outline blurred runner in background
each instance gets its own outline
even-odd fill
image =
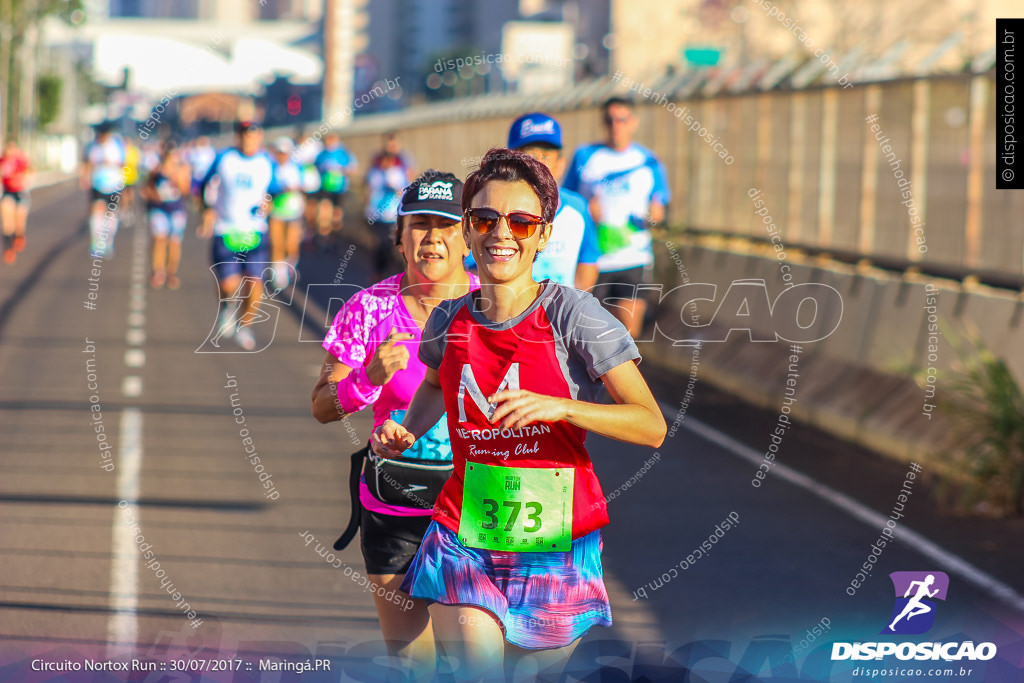
[[[30,206],[29,184],[31,177],[31,165],[26,153],[20,149],[16,140],[8,139],[4,146],[0,162],[0,179],[2,179],[2,197],[0,197],[0,222],[3,238],[3,259],[5,263],[13,263],[16,259],[16,255],[24,249],[26,238],[26,229],[27,217]]]
[[[139,148],[130,140],[126,140],[125,145],[125,153],[124,178],[125,186],[122,192],[121,205],[121,215],[125,226],[130,227],[135,226],[135,187],[140,178],[141,154]]]
[[[113,255],[113,247],[117,231],[121,197],[124,186],[126,152],[123,140],[113,133],[112,126],[108,121],[97,128],[96,138],[87,145],[81,171],[80,184],[83,189],[90,190],[90,252],[95,257],[108,257]]]
[[[318,217],[319,201],[319,193],[321,185],[320,174],[316,167],[316,159],[323,148],[321,143],[300,130],[296,135],[294,139],[296,147],[292,158],[299,166],[302,172],[302,190],[305,196],[305,207],[304,211],[305,225],[308,229],[316,225]]]
[[[303,232],[302,218],[305,206],[305,197],[302,191],[302,172],[298,164],[293,160],[294,144],[289,137],[281,137],[274,141],[273,150],[275,161],[273,180],[270,190],[273,200],[270,216],[271,261],[274,261],[275,283],[281,289],[289,284],[289,266],[294,267],[298,262],[300,246]]]
[[[366,220],[377,241],[374,282],[392,274],[396,269],[394,244],[397,215],[402,190],[408,185],[413,175],[412,164],[409,156],[401,151],[396,132],[390,131],[383,136],[383,150],[372,159],[366,177],[368,199],[365,209]]]
[[[196,204],[201,206],[200,187],[216,156],[216,151],[207,136],[198,136],[190,146],[186,160],[191,169],[192,183],[192,194],[196,199]]]
[[[158,289],[166,283],[171,290],[180,288],[180,281],[177,274],[181,255],[181,244],[187,224],[186,198],[189,194],[191,182],[190,170],[173,141],[165,141],[157,165],[148,176],[142,190],[142,196],[147,201],[150,228],[153,240],[152,247],[152,274],[151,285]]]
[[[603,105],[603,120],[607,133],[606,141],[579,147],[570,163],[564,186],[579,193],[588,201],[592,217],[597,226],[598,239],[602,255],[598,261],[599,277],[593,292],[629,330],[635,338],[641,331],[647,302],[637,296],[637,285],[651,281],[653,265],[652,237],[648,226],[663,221],[670,195],[664,168],[652,152],[631,141],[638,124],[630,101],[612,97]]]
[[[558,208],[554,218],[551,239],[533,264],[533,278],[538,281],[549,279],[558,283],[589,291],[597,281],[598,273],[597,261],[600,255],[596,231],[586,203],[582,196],[570,190],[560,187]],[[508,148],[525,152],[545,164],[555,178],[560,178],[565,170],[565,160],[562,154],[562,133],[557,120],[542,113],[535,112],[521,117],[511,124],[508,136]]]
[[[156,168],[160,164],[163,147],[166,141],[156,142],[151,141],[143,144],[141,151],[141,158],[140,167],[147,182],[149,176]],[[178,145],[175,152],[179,159],[183,163],[187,163],[185,155],[185,149]]]
[[[320,176],[318,233],[322,238],[328,236],[336,229],[340,229],[343,222],[343,200],[349,190],[351,178],[357,167],[357,161],[341,143],[338,133],[330,130],[325,137],[325,148],[316,156],[315,165]]]
[[[220,290],[221,308],[214,345],[223,337],[234,337],[243,350],[252,351],[256,343],[249,325],[259,320],[258,304],[263,294],[263,271],[270,266],[266,214],[269,209],[269,190],[273,177],[273,161],[260,149],[263,136],[262,128],[254,122],[245,121],[236,124],[237,146],[226,149],[217,156],[201,184],[199,195],[205,199],[205,189],[216,178],[219,182],[214,204],[205,211],[200,236],[213,236],[211,257]]]

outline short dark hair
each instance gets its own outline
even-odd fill
[[[610,107],[618,105],[627,107],[632,111],[634,107],[633,101],[619,96],[614,96],[607,99],[602,106],[602,115],[607,116]]]
[[[411,188],[418,188],[420,184],[438,181],[453,183],[461,183],[457,176],[449,172],[444,172],[433,169],[428,169],[422,173],[403,190],[403,195]],[[404,228],[403,219],[407,216],[398,215],[396,219],[395,246],[401,246],[401,236]]]
[[[466,181],[462,196],[462,211],[469,209],[473,198],[488,182],[495,181],[514,182],[523,181],[528,183],[540,201],[543,219],[547,224],[553,221],[559,203],[558,185],[547,166],[525,152],[503,148],[492,148],[482,158],[480,168],[469,175]]]
[[[552,143],[546,142],[531,142],[515,149],[519,151],[526,151],[530,149],[541,149],[549,151],[555,151],[561,154],[562,148]]]

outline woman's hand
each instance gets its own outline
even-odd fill
[[[372,385],[383,386],[399,371],[407,368],[410,355],[406,347],[396,342],[415,339],[415,335],[410,333],[396,333],[392,328],[384,341],[377,348],[371,361],[366,368],[366,375]]]
[[[493,424],[499,423],[500,428],[517,429],[536,422],[557,422],[566,418],[568,414],[567,399],[544,395],[524,390],[506,390],[494,394],[488,401],[497,407],[489,421]]]
[[[370,438],[370,448],[377,455],[383,457],[398,457],[408,448],[412,446],[417,438],[403,426],[395,421],[388,419],[373,431]]]
[[[520,428],[535,422],[557,422],[563,420],[586,431],[622,441],[657,448],[663,443],[667,430],[664,416],[633,361],[625,361],[600,377],[613,401],[613,405],[553,397],[522,390],[498,392],[488,399],[496,408],[490,421],[501,428]]]

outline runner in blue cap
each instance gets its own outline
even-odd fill
[[[596,283],[598,275],[597,261],[600,255],[596,231],[584,198],[575,192],[560,186],[558,208],[554,218],[552,236],[546,247],[539,255],[533,266],[533,277],[538,281],[549,279],[555,282],[588,290]],[[508,137],[508,148],[525,152],[545,164],[556,179],[563,175],[566,163],[561,151],[563,146],[561,128],[557,120],[543,113],[536,112],[522,115],[511,124]]]

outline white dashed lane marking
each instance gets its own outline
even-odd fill
[[[142,447],[143,415],[137,406],[126,406],[121,415],[117,469],[117,503],[113,508],[112,531],[112,553],[109,594],[110,617],[108,623],[107,658],[132,657],[138,636],[138,578],[139,552],[135,539],[141,531],[141,516],[138,504],[143,453]],[[143,345],[145,341],[145,296],[146,232],[138,227],[135,234],[131,290],[125,342],[130,347]],[[122,385],[122,393],[125,398],[136,398],[141,395],[143,386],[141,375],[125,375]],[[123,357],[126,368],[143,368],[146,359],[144,350],[140,348],[127,348]]]

